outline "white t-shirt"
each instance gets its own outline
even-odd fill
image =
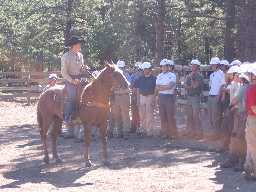
[[[241,85],[240,83],[232,81],[230,87],[230,102],[232,102],[232,101],[237,95],[240,89]]]
[[[225,74],[220,70],[213,72],[210,76],[209,86],[210,88],[209,95],[213,95],[215,96],[219,95],[221,86],[225,84]]]
[[[176,83],[176,76],[175,74],[171,72],[166,72],[168,73],[160,73],[157,77],[156,81],[156,85],[168,85],[173,82]],[[175,86],[171,89],[163,91],[159,91],[160,94],[174,94],[175,90]]]

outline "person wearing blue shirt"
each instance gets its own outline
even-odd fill
[[[135,65],[135,69],[131,75],[131,86],[132,90],[131,99],[131,113],[132,117],[131,124],[131,132],[135,134],[140,125],[139,110],[139,94],[137,94],[137,90],[135,89],[134,88],[134,84],[137,79],[139,79],[139,77],[143,76],[143,72],[142,67],[141,69],[142,63],[140,62],[136,62]]]
[[[152,67],[151,63],[145,61],[142,65],[143,72],[143,76],[140,77],[135,81],[134,86],[138,91],[140,99],[139,102],[140,102],[139,107],[140,123],[139,134],[150,136],[153,136],[154,117],[153,112],[154,112],[155,94],[156,81],[156,77],[152,75]]]

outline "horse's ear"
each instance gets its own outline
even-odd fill
[[[114,62],[112,60],[110,61],[104,61],[105,66],[108,67],[113,67],[114,66]]]
[[[110,63],[109,61],[105,61],[104,64],[105,62],[105,67],[109,69],[115,69],[115,65],[112,60]]]

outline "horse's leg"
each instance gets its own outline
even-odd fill
[[[107,121],[104,121],[99,127],[100,131],[100,135],[102,147],[102,153],[103,163],[105,166],[109,166],[109,164],[110,164],[108,160],[107,145]]]
[[[62,124],[62,120],[60,118],[56,117],[57,118],[54,118],[53,128],[51,132],[52,146],[52,151],[53,159],[54,159],[56,163],[60,163],[62,162],[58,155],[57,150],[57,140],[59,135],[61,131]]]
[[[84,155],[86,166],[87,167],[91,167],[93,166],[91,162],[89,156],[90,158],[89,153],[89,149],[91,142],[91,127],[87,126],[89,125],[84,123],[84,129],[85,145],[85,150]]]
[[[46,118],[44,120],[43,118],[41,130],[40,131],[41,139],[43,143],[44,157],[44,159],[43,159],[46,164],[49,164],[48,146],[47,137],[47,132],[51,122],[50,119]]]

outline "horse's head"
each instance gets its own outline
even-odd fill
[[[129,83],[125,77],[122,71],[115,66],[115,65],[107,63],[106,66],[99,75],[98,77],[102,79],[104,84],[108,85],[111,89],[116,88],[120,88],[120,87],[124,88],[128,88],[129,84]]]

